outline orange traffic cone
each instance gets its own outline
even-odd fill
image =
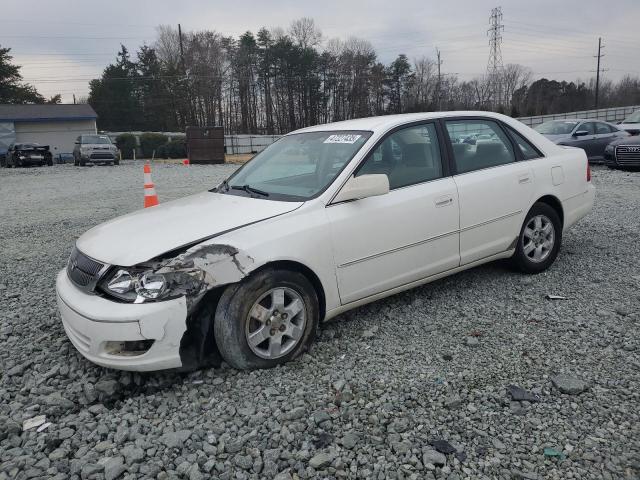
[[[158,196],[157,196],[154,185],[151,178],[151,168],[148,160],[144,165],[144,208],[152,207],[159,204]]]

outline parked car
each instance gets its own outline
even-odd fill
[[[605,151],[604,161],[607,166],[611,168],[617,168],[640,167],[640,136],[633,136],[613,141],[613,142],[608,145]]]
[[[119,165],[119,156],[117,147],[113,145],[110,139],[107,135],[81,135],[76,140],[73,153],[74,157],[74,165],[84,166],[88,163],[97,164],[104,164],[108,163],[112,165]]]
[[[274,366],[298,356],[311,343],[319,323],[360,305],[498,259],[508,259],[523,272],[536,274],[552,266],[560,249],[563,233],[591,210],[595,194],[584,150],[559,146],[512,118],[489,112],[439,112],[366,118],[306,128],[287,134],[252,159],[214,189],[119,217],[89,230],[77,240],[66,268],[56,276],[57,301],[66,333],[79,352],[98,365],[127,370],[151,370],[195,367],[220,354],[231,366],[242,369]],[[470,145],[451,142],[449,131],[493,132],[497,140]]]
[[[637,110],[619,124],[617,126],[621,129],[626,131],[632,135],[640,135],[640,110]]]
[[[10,145],[4,157],[0,158],[2,165],[7,168],[14,167],[23,167],[35,165],[41,166],[45,165],[49,166],[53,165],[52,155],[48,146],[42,145],[35,143],[19,143]]]
[[[566,120],[556,120],[543,123],[535,127],[536,131],[542,134],[558,145],[563,145],[581,148],[586,152],[589,161],[594,162],[602,162],[604,159],[604,152],[607,145],[618,138],[628,137],[628,133],[614,125],[606,122],[600,121],[577,119],[568,119]]]

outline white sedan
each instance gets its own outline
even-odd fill
[[[231,366],[242,369],[270,367],[296,357],[308,347],[320,323],[352,308],[493,260],[509,258],[523,272],[536,274],[551,266],[559,252],[563,233],[591,210],[595,194],[584,150],[558,146],[514,119],[489,112],[443,112],[367,118],[305,128],[283,136],[214,189],[120,217],[93,228],[78,239],[67,266],[57,277],[57,300],[66,334],[83,356],[102,366],[128,370],[189,369],[222,358]],[[474,145],[456,140],[472,136],[479,139]]]

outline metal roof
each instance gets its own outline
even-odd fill
[[[0,122],[29,122],[52,121],[89,120],[95,120],[97,115],[91,106],[87,104],[27,104],[23,105],[11,104],[0,104]]]

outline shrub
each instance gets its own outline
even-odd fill
[[[187,157],[186,138],[183,137],[179,138],[175,138],[171,141],[167,142],[164,147],[166,148],[166,155],[170,158],[178,158],[183,159]]]
[[[151,158],[155,150],[157,157],[158,155],[158,151],[159,147],[167,143],[168,137],[165,135],[157,133],[143,133],[140,137],[140,146],[143,158]]]
[[[134,135],[129,133],[124,133],[116,136],[116,145],[122,154],[122,158],[127,159],[133,159],[133,151],[136,147],[136,139]]]

